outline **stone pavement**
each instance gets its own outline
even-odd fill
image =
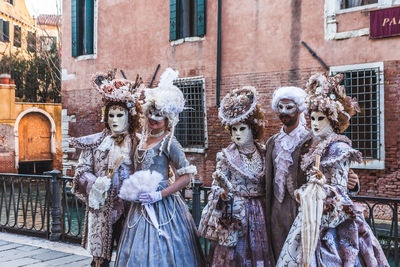
[[[75,244],[49,241],[45,239],[14,234],[6,233],[0,233],[0,266],[14,267],[19,266],[39,267],[58,266],[66,266],[70,265],[74,267],[90,266],[91,257],[79,244]],[[115,257],[115,251],[113,254],[113,260]],[[114,265],[112,261],[111,266]]]

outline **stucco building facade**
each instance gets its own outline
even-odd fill
[[[206,184],[210,184],[212,172],[215,168],[215,154],[229,143],[229,135],[220,125],[217,115],[217,103],[229,90],[250,84],[257,88],[268,120],[267,137],[277,132],[280,126],[277,116],[271,111],[270,102],[274,88],[281,86],[294,85],[303,87],[311,74],[317,71],[345,72],[345,84],[349,93],[359,98],[363,112],[354,120],[348,133],[365,156],[365,163],[355,167],[361,179],[361,194],[393,197],[400,193],[400,104],[397,100],[400,96],[400,63],[399,36],[376,39],[370,39],[370,12],[400,6],[400,0],[344,1],[303,1],[299,0],[283,1],[258,0],[240,1],[173,0],[169,1],[76,0],[63,2],[63,37],[62,84],[64,173],[72,176],[78,155],[76,151],[68,146],[68,138],[94,133],[102,129],[100,122],[101,100],[90,86],[91,74],[114,67],[123,70],[127,78],[134,78],[138,72],[149,85],[159,64],[161,69],[155,76],[155,85],[162,70],[170,66],[180,71],[180,78],[176,83],[183,91],[192,110],[183,115],[176,134],[188,152],[188,156],[199,169],[199,178]],[[320,61],[313,57],[306,45],[319,56]],[[82,21],[88,22],[82,31]]]
[[[6,73],[0,76],[0,173],[20,173],[39,174],[54,169],[62,169],[61,120],[61,104],[49,103],[37,103],[15,102],[15,84]]]
[[[24,56],[28,56],[28,51],[35,51],[36,43],[36,25],[35,21],[30,14],[27,8],[24,0],[7,0],[3,1],[0,1],[0,58],[4,55],[9,55],[19,53]]]

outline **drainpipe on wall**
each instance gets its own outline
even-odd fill
[[[220,103],[220,92],[221,72],[221,34],[222,30],[221,26],[222,16],[222,0],[218,0],[218,21],[217,40],[217,64],[216,83],[216,106],[219,107]]]

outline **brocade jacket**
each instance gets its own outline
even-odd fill
[[[102,132],[78,138],[73,138],[70,143],[74,147],[82,150],[80,155],[73,182],[72,192],[80,199],[86,203],[86,208],[84,225],[84,229],[82,237],[82,246],[87,249],[90,254],[94,256],[109,259],[111,258],[110,251],[112,239],[112,226],[121,216],[125,210],[125,205],[123,200],[118,197],[119,190],[123,180],[129,177],[133,170],[131,160],[131,156],[126,156],[116,170],[112,178],[111,186],[107,197],[103,206],[96,210],[89,207],[88,193],[97,178],[108,175],[110,171],[109,165],[117,165],[113,162],[110,163],[110,151],[116,146],[115,139],[111,137],[111,131],[107,130],[103,130]],[[137,143],[136,137],[127,134],[122,141],[122,151],[114,152],[117,154],[131,155]]]

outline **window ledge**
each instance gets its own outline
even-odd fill
[[[92,54],[88,55],[82,55],[75,58],[75,62],[79,61],[88,60],[97,59],[97,54]]]
[[[170,41],[170,45],[172,46],[176,46],[181,44],[185,42],[200,42],[205,40],[205,36],[201,37],[196,36],[192,37],[188,37],[179,39],[178,40]]]
[[[362,163],[352,163],[350,167],[354,169],[362,169],[379,170],[384,170],[385,168],[385,161],[383,160],[363,160]]]
[[[335,12],[337,14],[342,14],[349,13],[353,12],[360,11],[368,9],[377,8],[379,4],[377,3],[373,4],[372,4],[360,6],[349,8],[344,9],[340,9]]]
[[[338,32],[334,35],[334,39],[336,40],[340,40],[352,38],[357,37],[365,36],[369,35],[369,28],[361,28],[363,29],[349,31],[343,32]]]
[[[198,153],[203,154],[207,151],[206,150],[205,148],[183,148],[183,151],[186,153]]]

